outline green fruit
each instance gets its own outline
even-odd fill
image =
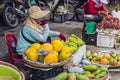
[[[96,56],[96,60],[99,60],[103,58],[103,55],[99,54]]]
[[[78,47],[70,46],[69,48],[71,49],[72,53],[76,52],[78,49]]]
[[[88,80],[90,79],[86,76],[76,73],[76,79],[79,80]]]
[[[69,42],[68,45],[70,46],[77,47],[77,44],[73,42]]]
[[[96,53],[94,53],[93,56],[95,57],[99,54]]]
[[[91,56],[87,58],[89,59],[90,60],[94,57]]]
[[[82,74],[83,75],[91,74],[91,72],[89,71],[83,71]]]
[[[39,54],[38,59],[41,63],[42,62],[44,61],[44,56],[40,55]]]
[[[106,72],[102,72],[98,74],[94,77],[99,78],[104,77],[106,74]]]
[[[91,52],[91,51],[87,51],[86,54],[87,59],[89,56],[90,58]]]
[[[85,44],[86,43],[82,40],[78,38],[77,43],[78,46],[81,46]]]
[[[115,58],[116,56],[115,52],[114,54],[113,52],[112,57]]]
[[[55,77],[54,76],[54,80],[66,80],[68,76],[67,72],[63,72],[59,74]]]
[[[120,61],[120,57],[119,55],[117,60]]]
[[[67,80],[76,80],[76,76],[75,73],[71,72],[73,73],[68,73],[68,77]]]
[[[97,70],[97,66],[95,65],[90,64],[92,65],[87,65],[83,67],[85,69],[83,70],[89,71],[93,71]]]
[[[102,71],[100,72],[107,72],[108,70],[108,69],[104,67],[101,67],[98,69]]]
[[[96,75],[100,73],[101,71],[102,70],[98,69],[92,73],[95,75]]]

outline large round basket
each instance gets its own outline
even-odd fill
[[[107,73],[104,77],[95,79],[89,79],[92,80],[104,80],[108,79],[109,75],[109,73]]]
[[[8,76],[10,75],[10,77],[9,78],[10,80],[13,80],[13,78],[16,78],[15,80],[25,80],[25,77],[24,74],[15,66],[9,63],[6,62],[0,61],[0,65],[2,67],[2,70],[4,70],[4,72],[5,74],[4,75],[6,74]],[[10,70],[10,74],[9,75],[5,73],[6,70],[9,73]],[[0,75],[1,77],[2,75]],[[6,78],[8,80],[7,77]],[[12,78],[12,77],[14,77]],[[12,78],[12,79],[11,78]]]
[[[64,65],[70,62],[71,58],[68,59],[57,63],[43,63],[36,61],[31,61],[25,58],[24,57],[24,61],[27,65],[38,68],[48,68],[59,67]]]

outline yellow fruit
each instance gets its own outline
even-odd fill
[[[31,45],[31,48],[33,48],[37,50],[37,51],[40,50],[41,46],[41,44],[39,43],[35,43]]]
[[[51,53],[54,54],[57,56],[58,56],[58,52],[54,51]]]
[[[103,55],[99,54],[96,56],[96,60],[101,60],[103,57]]]
[[[58,58],[56,54],[53,54],[51,53],[47,55],[44,59],[44,63],[57,63],[58,62]]]
[[[61,62],[62,61],[63,61],[69,58],[70,58],[71,54],[66,52],[61,52],[59,56]]]
[[[49,43],[45,43],[41,45],[41,49],[44,49],[49,51],[50,52],[54,51],[53,50],[53,46]]]
[[[63,43],[59,40],[53,40],[52,43],[53,49],[58,52],[60,52],[61,51],[63,47]]]
[[[104,58],[109,59],[111,58],[110,54],[104,54]]]
[[[96,63],[96,58],[92,58],[91,61],[92,63]]]
[[[29,48],[25,50],[24,53],[26,56],[30,53],[32,52],[35,53],[37,52],[37,50],[33,48]]]
[[[34,52],[30,52],[27,56],[27,60],[28,59],[31,61],[37,61],[38,59],[38,54]]]
[[[62,52],[72,53],[70,52],[72,52],[70,48],[65,46],[64,46],[62,50]]]
[[[106,65],[110,62],[106,59],[101,59],[100,62],[100,64]]]

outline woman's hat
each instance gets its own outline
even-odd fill
[[[106,0],[99,0],[104,4],[108,4],[108,1]]]
[[[50,11],[43,11],[39,8],[41,7],[35,6],[31,6],[28,11],[29,12],[29,16],[34,19],[37,19],[45,17],[49,12],[50,14]]]

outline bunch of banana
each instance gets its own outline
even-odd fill
[[[86,43],[84,41],[74,34],[71,34],[63,44],[66,46],[70,47],[70,48],[72,51],[72,53],[76,52],[78,49],[78,47],[84,45]]]

